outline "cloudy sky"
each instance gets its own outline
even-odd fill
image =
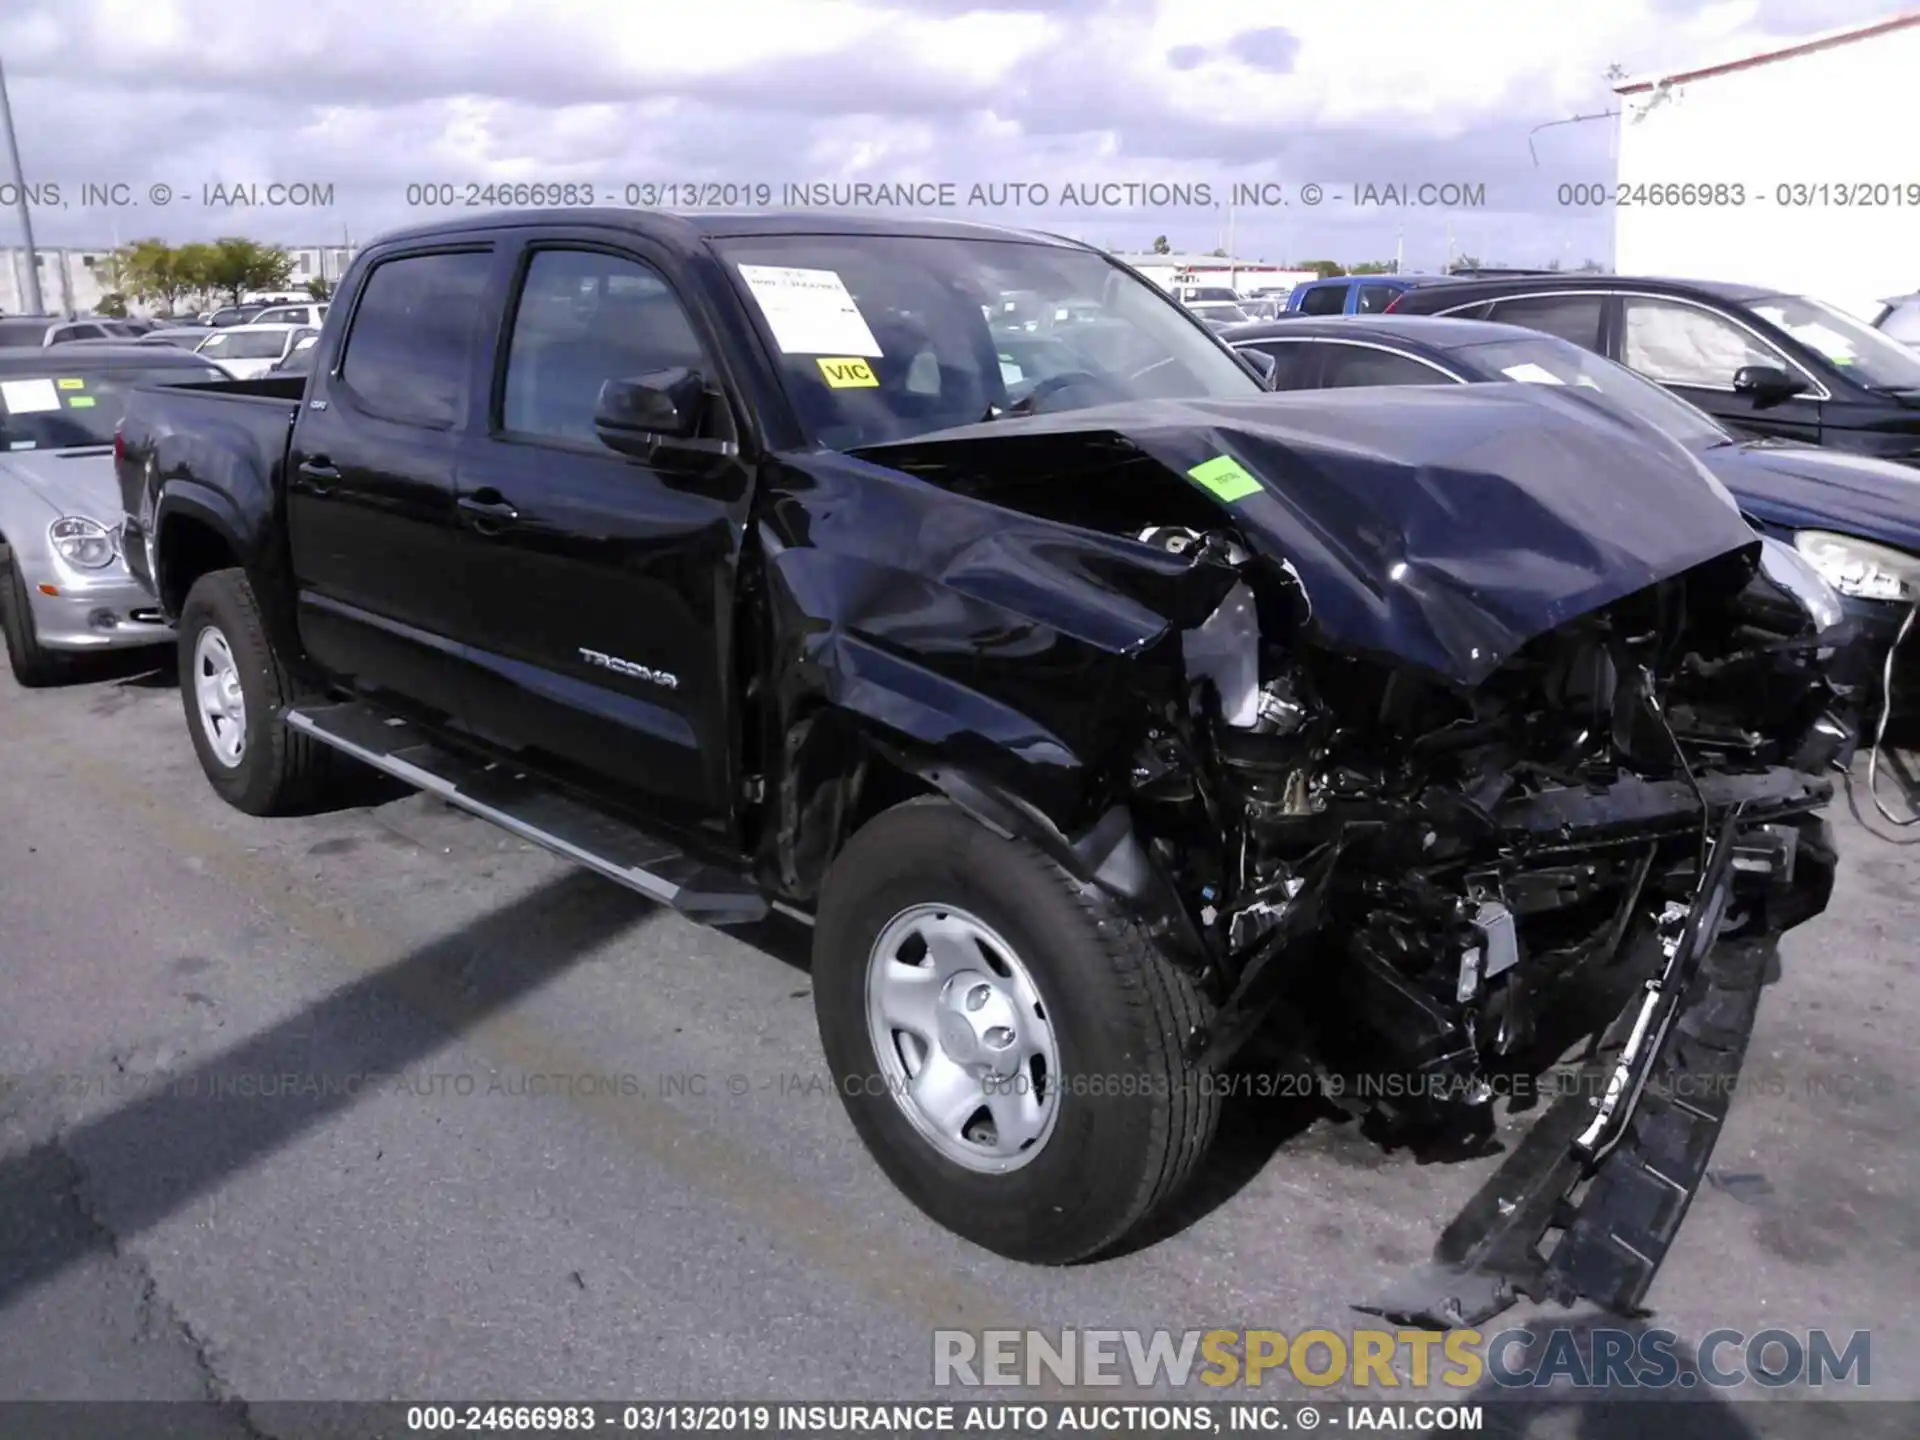
[[[1469,4],[1212,0],[486,0],[430,5],[398,0],[0,0],[0,45],[41,244],[110,244],[153,233],[175,241],[235,233],[288,243],[354,241],[435,213],[409,202],[410,184],[462,203],[484,182],[593,183],[601,200],[652,199],[662,186],[811,184],[948,183],[956,212],[1064,231],[1115,249],[1145,248],[1159,234],[1181,249],[1232,245],[1249,259],[1389,259],[1401,243],[1410,269],[1441,264],[1449,244],[1490,264],[1609,259],[1609,222],[1556,203],[1561,183],[1611,179],[1614,120],[1557,126],[1529,137],[1535,126],[1613,108],[1606,72],[1669,69],[1889,13],[1895,0],[1482,0]],[[1356,184],[1482,186],[1484,204],[1447,208],[1356,206]],[[205,187],[275,183],[331,188],[331,206],[208,204]],[[1278,185],[1287,205],[1227,207],[1234,185]],[[1195,204],[1129,205],[1117,186],[1158,184]],[[973,186],[1046,186],[1047,205],[990,205],[1016,193]],[[83,204],[83,184],[101,186],[121,204]],[[18,221],[0,209],[0,243],[18,244]],[[1319,206],[1300,203],[1307,182],[1324,187]],[[1061,205],[1067,185],[1092,203]]]

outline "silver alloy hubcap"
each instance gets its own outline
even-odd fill
[[[214,755],[222,765],[231,768],[239,765],[245,746],[246,717],[244,696],[237,664],[227,638],[218,629],[210,627],[201,632],[195,644],[193,681],[203,732]]]
[[[1049,1139],[1057,1113],[1061,1068],[1054,1029],[1035,982],[1012,948],[980,919],[950,906],[922,905],[904,910],[885,926],[868,958],[867,987],[869,1033],[884,1084],[913,1125],[944,1157],[977,1173],[1006,1173],[1030,1163]]]

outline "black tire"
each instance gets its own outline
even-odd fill
[[[16,681],[24,688],[40,688],[60,683],[72,674],[71,657],[41,645],[38,639],[26,587],[5,546],[0,546],[0,633],[3,637],[11,671]]]
[[[236,568],[209,572],[194,583],[184,604],[178,629],[180,687],[190,735],[205,773],[216,791],[239,811],[260,816],[296,813],[313,805],[334,775],[329,751],[309,737],[287,727],[279,717],[285,705],[303,696],[270,643],[253,591],[244,571]],[[241,748],[236,764],[221,759],[205,722],[198,697],[198,652],[201,636],[212,629],[224,638],[236,664],[244,707]]]
[[[1105,894],[1079,884],[1029,842],[998,836],[942,800],[916,800],[887,811],[858,831],[838,857],[823,889],[813,944],[813,994],[826,1059],[848,1113],[865,1146],[906,1197],[943,1226],[1001,1255],[1031,1263],[1066,1264],[1097,1257],[1140,1230],[1189,1180],[1211,1144],[1219,1114],[1219,1092],[1181,1056],[1184,1041],[1211,1011],[1187,974],[1170,962]],[[869,955],[894,917],[923,904],[953,905],[986,923],[1014,949],[1039,991],[1063,1067],[1052,1131],[1029,1162],[1009,1172],[989,1175],[956,1163],[924,1137],[889,1090],[869,1031],[866,983]]]

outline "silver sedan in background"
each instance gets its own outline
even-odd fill
[[[115,432],[128,388],[138,384],[207,382],[230,378],[219,366],[166,346],[65,345],[0,353],[0,630],[13,674],[26,687],[62,681],[79,653],[166,643],[172,637],[153,600],[127,570],[119,545],[121,502],[114,469]]]

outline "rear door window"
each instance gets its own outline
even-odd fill
[[[1394,352],[1355,345],[1329,344],[1323,365],[1321,388],[1340,388],[1372,386],[1426,385],[1452,383],[1447,376],[1421,360]]]
[[[1274,359],[1277,367],[1272,383],[1274,390],[1293,390],[1317,388],[1318,360],[1325,347],[1310,342],[1271,340],[1249,343],[1236,348],[1258,350]]]
[[[1495,301],[1487,318],[1496,322],[1522,326],[1556,336],[1597,354],[1602,348],[1601,326],[1606,296],[1598,295],[1569,295],[1532,296]]]
[[[1356,305],[1356,312],[1366,314],[1384,312],[1396,297],[1399,292],[1395,287],[1383,285],[1364,285],[1359,287]]]
[[[493,260],[489,251],[402,256],[379,263],[369,274],[354,312],[339,375],[358,407],[377,417],[426,428],[450,429],[461,418]]]

